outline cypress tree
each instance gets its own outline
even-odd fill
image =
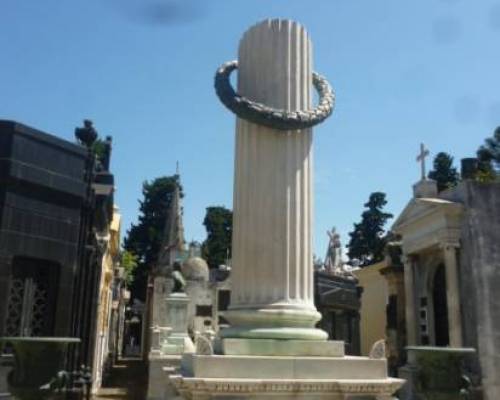
[[[435,157],[433,161],[433,169],[428,173],[428,177],[436,181],[439,192],[444,190],[450,187],[456,186],[459,180],[459,175],[457,171],[453,166],[453,157],[448,154],[444,152],[439,152]]]
[[[364,266],[381,261],[384,257],[384,249],[387,241],[384,235],[384,226],[389,218],[393,218],[392,214],[384,212],[383,208],[387,203],[386,198],[386,194],[381,192],[375,192],[370,195],[368,202],[364,204],[365,210],[362,214],[361,222],[354,224],[354,230],[349,233],[350,240],[347,246],[348,250],[348,255],[350,259],[358,259],[360,262],[360,266]]]

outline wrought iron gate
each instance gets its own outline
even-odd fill
[[[5,327],[5,334],[9,336],[48,336],[53,334],[53,327],[57,289],[57,276],[58,268],[57,264],[47,262],[47,261],[19,257],[14,259],[12,275],[9,294]]]

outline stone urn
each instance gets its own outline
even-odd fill
[[[41,400],[50,398],[53,392],[51,383],[55,383],[55,380],[58,374],[64,367],[65,358],[68,345],[79,343],[80,339],[76,338],[54,337],[1,337],[0,342],[1,346],[8,345],[12,346],[15,359],[14,369],[9,374],[7,378],[7,383],[11,394],[18,400]]]
[[[413,382],[414,398],[424,400],[446,400],[469,399],[469,394],[467,384],[468,378],[464,375],[463,364],[465,358],[475,353],[475,349],[471,348],[462,348],[419,346],[411,346],[406,348],[408,356],[408,364],[414,372]]]

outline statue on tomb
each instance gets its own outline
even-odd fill
[[[75,128],[75,136],[79,143],[85,146],[90,149],[93,144],[96,140],[98,136],[97,132],[93,125],[92,121],[86,118],[83,122],[84,126],[80,128]]]
[[[181,266],[179,262],[175,262],[173,266],[172,278],[174,282],[174,287],[173,285],[172,293],[184,293],[185,291],[186,282],[181,272]]]
[[[324,264],[327,271],[333,273],[339,272],[343,270],[343,264],[341,254],[341,248],[340,235],[336,231],[335,226],[331,230],[326,232],[329,237],[329,242],[326,255]]]
[[[343,261],[342,256],[340,236],[336,231],[334,226],[330,231],[326,231],[329,237],[329,242],[324,264],[323,270],[324,270],[333,275],[340,276],[347,279],[353,279],[355,278],[352,272],[352,267]]]

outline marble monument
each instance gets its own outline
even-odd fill
[[[299,399],[390,399],[404,381],[387,377],[387,364],[384,358],[353,357],[345,356],[343,342],[327,340],[327,333],[315,327],[321,316],[314,306],[313,283],[312,222],[313,209],[312,126],[327,118],[333,109],[333,94],[325,78],[313,73],[311,41],[305,29],[298,23],[286,20],[266,20],[250,28],[240,42],[238,62],[224,64],[216,75],[216,90],[223,103],[237,114],[234,190],[232,293],[230,306],[225,316],[231,326],[222,330],[213,346],[214,354],[204,352],[183,355],[181,373],[168,377],[186,399],[213,399],[223,397],[247,399],[268,398],[283,399],[293,397]],[[230,88],[229,73],[238,67],[238,92]],[[312,109],[312,85],[319,91],[319,105]]]

